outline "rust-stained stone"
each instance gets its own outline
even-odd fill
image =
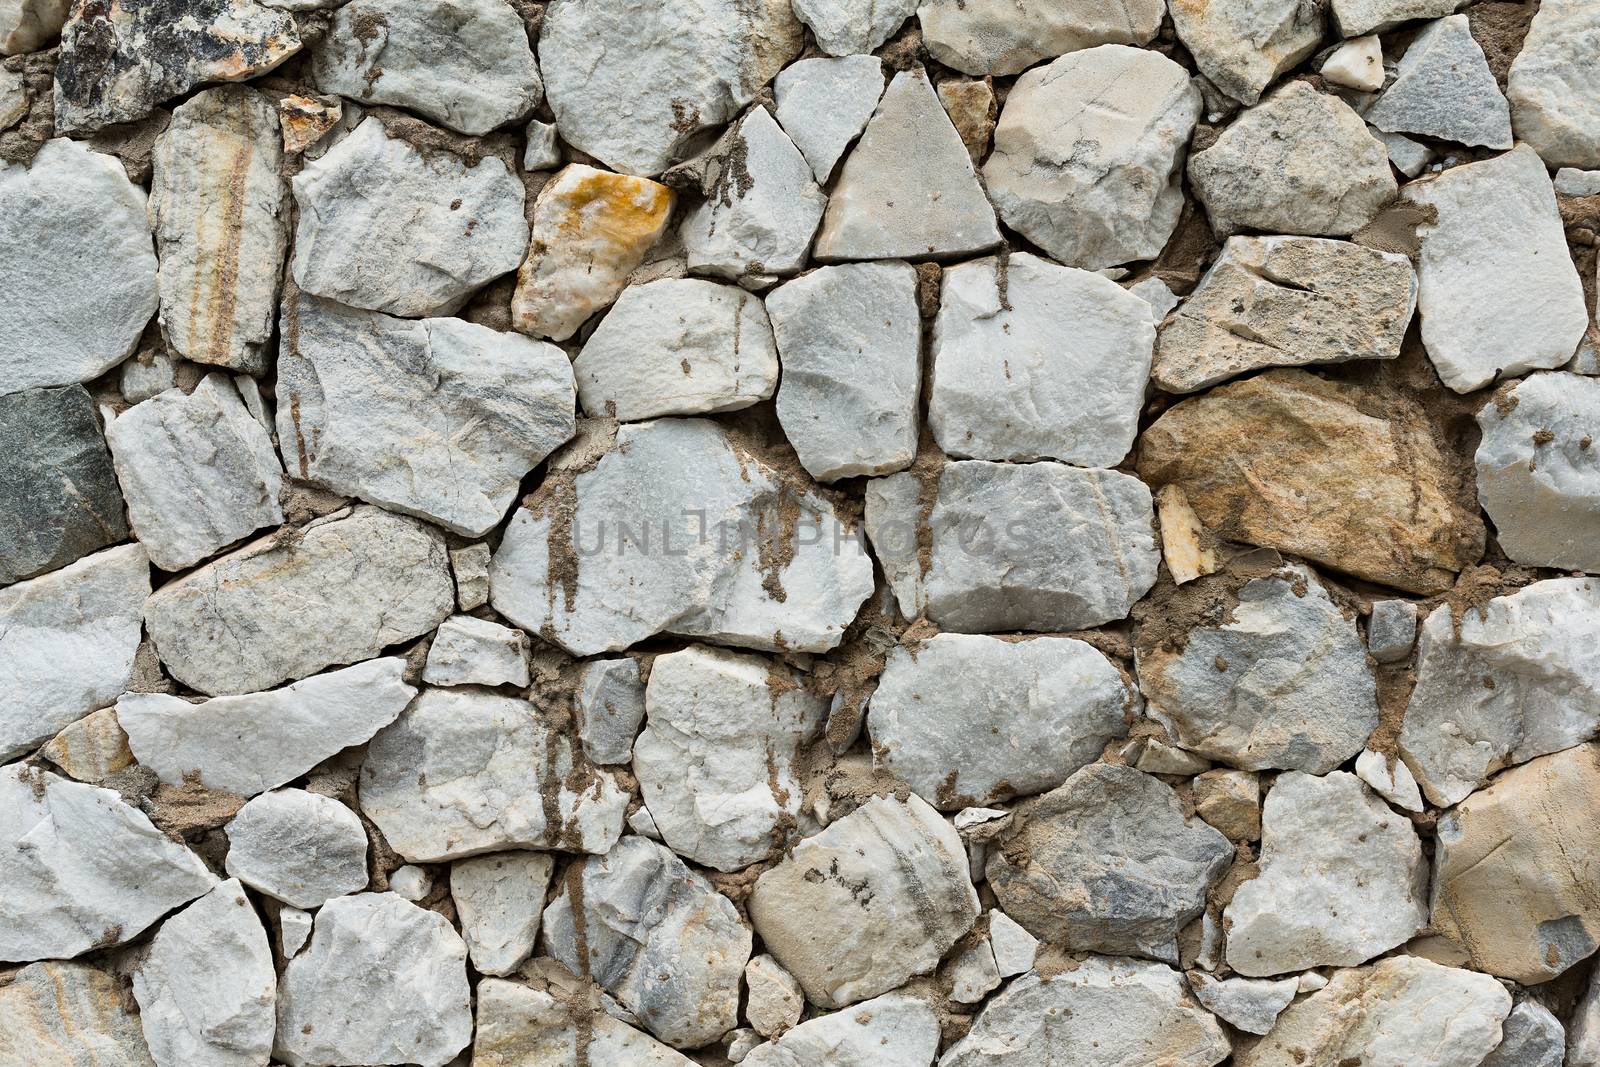
[[[72,962],[49,961],[32,964],[17,973],[13,981],[0,988],[0,1062],[10,1067],[155,1067],[143,1037],[139,1016],[113,973]]]

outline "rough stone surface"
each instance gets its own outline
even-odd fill
[[[1561,1023],[1546,1007],[1534,1000],[1523,1000],[1515,1005],[1502,1023],[1503,1039],[1479,1067],[1562,1067],[1566,1050],[1565,1031]]]
[[[1411,134],[1468,145],[1502,149],[1513,147],[1510,111],[1481,48],[1470,33],[1467,15],[1455,15],[1429,23],[1400,59],[1394,80],[1364,113],[1365,120],[1385,132]]]
[[[793,1029],[776,1040],[752,1050],[742,1062],[748,1067],[853,1067],[857,1064],[872,1064],[876,1067],[929,1067],[939,1046],[939,1022],[933,1008],[924,1000],[894,992],[855,1005],[849,1010],[815,1018]]]
[[[1600,107],[1595,100],[1600,77],[1595,70],[1595,59],[1600,41],[1600,11],[1583,0],[1553,0],[1541,4],[1510,70],[1507,88],[1517,138],[1530,144],[1550,167],[1600,168]]]
[[[49,44],[57,38],[71,6],[69,0],[11,0],[0,13],[0,53],[7,56],[33,52]]]
[[[489,621],[466,616],[455,616],[441,624],[430,647],[423,673],[423,681],[429,684],[447,686],[470,685],[496,686],[501,685],[526,686],[529,682],[528,658],[529,638],[521,632]]]
[[[1375,751],[1369,748],[1358,756],[1355,763],[1355,773],[1375,792],[1395,806],[1409,812],[1420,812],[1424,810],[1423,799],[1416,780],[1409,767],[1399,757]]]
[[[487,603],[489,590],[488,583],[488,568],[492,552],[487,544],[475,543],[449,552],[451,568],[457,592],[457,606],[461,612],[473,611]]]
[[[1118,45],[1106,45],[1066,55],[1020,76],[1008,95],[995,130],[993,150],[982,172],[1002,219],[1062,263],[1091,270],[1156,257],[1176,227],[1184,200],[1180,184],[1183,158],[1201,108],[1200,94],[1183,68],[1155,52]]]
[[[755,1030],[764,1037],[773,1038],[792,1028],[799,1022],[806,1005],[803,992],[796,979],[769,955],[764,954],[752,958],[746,966],[744,974],[747,990],[746,1016]]]
[[[1178,39],[1190,50],[1201,73],[1223,93],[1246,105],[1255,105],[1266,86],[1318,48],[1324,29],[1324,9],[1321,5],[1301,3],[1297,0],[1171,0],[1170,11]]]
[[[1333,51],[1323,63],[1319,72],[1326,82],[1364,92],[1375,92],[1383,88],[1385,77],[1382,47],[1378,36],[1374,34],[1348,40]]]
[[[1037,0],[923,0],[917,12],[925,48],[941,63],[972,75],[1006,75],[1019,73],[1041,61],[1101,44],[1146,45],[1156,36],[1166,10],[1160,0],[1070,0],[1042,3]]]
[[[474,1067],[526,1067],[529,1063],[556,1067],[694,1067],[694,1061],[611,1016],[516,982],[488,979],[478,985],[477,1028],[472,1057]]]
[[[586,665],[575,702],[580,739],[586,756],[597,764],[622,764],[630,761],[635,740],[646,713],[646,691],[638,663],[628,658],[592,660]]]
[[[1393,28],[1403,22],[1416,19],[1432,19],[1449,15],[1462,6],[1464,0],[1332,0],[1331,13],[1337,28],[1345,38]]]
[[[1408,657],[1414,644],[1417,632],[1418,606],[1411,601],[1391,599],[1374,601],[1368,623],[1368,646],[1373,658],[1382,663],[1398,662]]]
[[[461,860],[450,866],[449,889],[474,968],[484,975],[503,976],[513,972],[531,955],[539,932],[546,893],[554,867],[554,857],[548,853],[515,851],[489,854]]]
[[[75,780],[96,784],[133,763],[134,759],[113,708],[108,707],[92,713],[70,724],[38,750],[42,756]]]
[[[190,775],[207,787],[248,797],[289,782],[345,748],[365,742],[398,716],[417,690],[401,681],[405,661],[386,657],[308,678],[279,690],[223,697],[196,703],[164,693],[126,693],[117,702],[118,719],[138,760],[171,785],[182,785]]]
[[[10,983],[0,988],[0,1016],[8,1024],[0,1030],[0,1062],[26,1067],[156,1067],[141,1031],[141,1019],[128,1001],[118,976],[89,965],[52,961],[32,964],[16,972]]]
[[[228,873],[251,887],[299,909],[319,908],[327,899],[364,890],[367,885],[367,835],[356,813],[334,799],[298,789],[268,791],[245,804],[225,829],[230,845],[225,865]]]
[[[847,56],[874,52],[916,11],[917,0],[869,0],[864,4],[856,0],[792,0],[795,16],[809,28],[821,49],[832,56]]]
[[[810,165],[817,183],[826,183],[847,146],[863,131],[884,91],[885,83],[881,62],[874,56],[853,55],[842,58],[811,58],[794,63],[777,76],[773,84],[777,120]]]
[[[1235,841],[1253,841],[1260,837],[1261,822],[1260,777],[1252,772],[1228,769],[1205,771],[1191,780],[1196,814]]]
[[[1189,981],[1201,1004],[1234,1027],[1247,1033],[1261,1035],[1269,1033],[1276,1019],[1295,997],[1299,982],[1294,978],[1275,980],[1240,978],[1218,980],[1201,972],[1196,972]]]

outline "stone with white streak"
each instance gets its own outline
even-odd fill
[[[630,835],[604,856],[588,858],[567,879],[561,892],[545,911],[543,927],[547,951],[574,973],[592,978],[635,1014],[656,1037],[676,1047],[691,1048],[706,1044],[737,1024],[741,979],[751,951],[752,937],[732,903],[663,846]]]
[[[364,506],[316,520],[289,539],[270,534],[159,589],[145,604],[145,622],[163,664],[175,678],[208,695],[253,693],[288,679],[304,678],[328,666],[365,660],[387,648],[430,631],[452,612],[454,594],[442,535],[416,520]]]
[[[779,363],[771,326],[760,298],[735,286],[691,278],[665,278],[627,287],[590,335],[572,365],[579,397],[587,415],[633,421],[667,415],[685,415],[738,410],[771,397],[778,384]]]
[[[1219,980],[1196,970],[1190,977],[1191,985],[1201,1004],[1234,1027],[1250,1034],[1262,1035],[1270,1031],[1277,1017],[1293,1001],[1298,989],[1298,980],[1292,977],[1280,980],[1233,978]]]
[[[787,1032],[779,1039],[753,1049],[742,1062],[746,1067],[922,1067],[930,1067],[938,1047],[940,1034],[938,1019],[929,1002],[904,993],[892,993],[857,1004],[845,1011],[819,1016]]]
[[[985,259],[945,269],[932,350],[933,369],[928,419],[934,436],[947,456],[999,461],[1053,459],[1088,467],[1111,468],[1121,462],[1134,442],[1148,382],[1155,334],[1146,302],[1105,277],[1020,252],[1004,260]]]
[[[1323,63],[1319,71],[1324,80],[1332,84],[1365,92],[1376,92],[1384,86],[1385,74],[1381,42],[1376,34],[1349,39],[1334,50]]]
[[[777,392],[777,417],[802,466],[818,481],[894,472],[911,464],[917,445],[917,402],[921,380],[921,322],[916,301],[917,276],[908,263],[888,262],[823,266],[772,291],[765,300],[782,363],[782,379]]]
[[[1510,110],[1481,48],[1470,31],[1466,14],[1439,19],[1426,27],[1405,52],[1388,87],[1364,113],[1365,120],[1385,132],[1410,134],[1472,146],[1506,149],[1513,145]]]
[[[485,975],[503,976],[511,973],[531,956],[540,927],[546,894],[554,868],[554,857],[547,852],[511,851],[466,858],[450,865],[449,887],[474,969]]]
[[[646,691],[638,662],[626,657],[592,660],[585,667],[574,705],[578,720],[579,735],[585,754],[594,762],[600,764],[621,764],[630,761],[635,739],[646,713]]]
[[[244,805],[225,829],[230,844],[225,867],[229,874],[257,890],[296,908],[315,909],[331,898],[361,891],[368,885],[367,860],[368,837],[357,815],[335,799],[299,789],[279,789],[259,795]]]
[[[149,954],[134,973],[132,985],[146,1042],[158,1067],[259,1067],[271,1057],[275,1026],[276,976],[266,931],[238,880],[228,880],[166,921],[152,940]]]
[[[164,693],[126,693],[117,702],[117,717],[141,763],[171,785],[183,785],[186,775],[197,775],[202,786],[250,797],[292,780],[341,750],[364,742],[399,715],[417,690],[402,681],[404,660],[386,657],[308,678],[284,688],[265,692],[220,697],[197,703]]]
[[[128,684],[141,638],[140,610],[150,590],[149,565],[142,547],[127,544],[88,556],[60,570],[0,590],[0,759],[11,760],[28,752],[83,717],[112,703]]]
[[[600,1010],[514,982],[488,978],[477,987],[478,1010],[476,1035],[472,1056],[473,1067],[527,1067],[530,1063],[548,1067],[695,1067],[694,1061]]]
[[[1600,9],[1586,0],[1548,0],[1535,12],[1527,35],[1510,69],[1507,88],[1517,138],[1531,145],[1550,167],[1600,168],[1600,104],[1596,103],[1600,82],[1595,63],[1600,56]]]
[[[0,54],[9,56],[34,52],[48,45],[57,38],[72,5],[70,0],[10,0],[0,11]]]
[[[1200,73],[1210,80],[1218,90],[1245,105],[1255,105],[1266,87],[1317,49],[1324,31],[1324,6],[1293,0],[1171,0],[1170,8],[1176,36],[1191,53]]]
[[[1075,968],[1049,977],[1027,974],[1014,981],[986,1004],[967,1035],[948,1049],[939,1062],[940,1067],[1054,1067],[1070,1063],[1079,1067],[1212,1067],[1228,1057],[1231,1046],[1221,1026],[1196,1001],[1180,974],[1159,963],[1091,955]]]
[[[526,250],[530,230],[523,214],[524,186],[499,157],[488,154],[472,162],[445,149],[423,152],[404,139],[389,134],[380,119],[370,116],[325,154],[305,167],[291,182],[299,210],[292,265],[294,281],[303,291],[361,309],[414,317],[453,313],[483,284],[518,267]]]
[[[915,648],[893,647],[871,703],[868,723],[875,760],[935,806],[947,810],[995,802],[1054,788],[1079,768],[1095,760],[1109,741],[1124,734],[1139,702],[1114,665],[1090,645],[1068,637],[1042,637],[1020,640],[950,633],[931,636]]]
[[[430,0],[424,4],[402,0],[354,0],[339,7],[311,55],[314,79],[321,90],[366,103],[402,106],[469,135],[480,135],[526,116],[542,99],[543,87],[521,15],[508,0]]]
[[[1003,221],[1066,265],[1093,270],[1157,256],[1175,229],[1182,208],[1181,169],[1188,142],[1201,111],[1201,95],[1186,70],[1157,52],[1120,45],[1106,45],[1070,54],[1020,76],[1007,98],[994,134],[994,148],[982,172]]]
[[[423,682],[444,686],[474,685],[493,686],[503,685],[526,686],[529,681],[528,659],[530,644],[527,634],[490,621],[466,616],[454,616],[441,624],[430,647],[423,673]]]
[[[0,1028],[0,1063],[24,1067],[156,1067],[141,1031],[140,1019],[116,974],[83,964],[47,960],[21,969],[0,990],[0,1016],[7,1024]]]
[[[429,689],[371,742],[361,774],[360,800],[363,812],[381,829],[393,850],[412,863],[430,863],[510,848],[556,848],[595,853],[607,852],[621,832],[628,796],[611,773],[593,768],[574,749],[572,742],[527,702],[481,691]]]
[[[925,614],[943,629],[956,632],[1063,631],[1092,627],[1124,617],[1155,582],[1159,557],[1153,531],[1154,510],[1149,489],[1137,479],[1115,471],[1084,470],[1050,462],[1019,464],[966,461],[948,463],[929,472],[905,472],[869,482],[866,492],[866,532],[907,619]],[[928,537],[926,564],[918,547]]]
[[[922,0],[918,12],[924,46],[937,61],[971,75],[1010,75],[1063,54],[1104,44],[1146,45],[1157,35],[1166,9],[1159,0]]]
[[[817,182],[826,183],[845,148],[863,131],[886,87],[881,62],[876,56],[854,55],[841,58],[820,57],[802,60],[784,69],[773,82],[777,119],[811,167]]]
[[[1560,1021],[1539,1001],[1529,999],[1518,1002],[1502,1022],[1503,1040],[1482,1062],[1481,1067],[1562,1067],[1566,1051],[1566,1033]]]
[[[107,420],[106,437],[136,535],[157,568],[179,572],[266,526],[276,526],[284,520],[279,500],[283,471],[270,434],[227,375],[212,372],[189,395],[173,387]]]
[[[964,847],[955,830],[930,806],[913,794],[905,801],[876,797],[795,846],[786,858],[758,878],[747,903],[751,922],[767,948],[799,981],[811,1003],[827,1008],[843,1007],[897,988],[911,977],[931,971],[945,953],[970,929],[979,914],[978,898],[969,878]]]
[[[0,312],[0,396],[37,387],[69,384],[93,379],[130,355],[158,306],[157,263],[146,218],[147,198],[115,158],[94,152],[80,142],[58,137],[43,144],[30,163],[0,163],[0,287],[8,296]]]
[[[1588,326],[1588,313],[1580,279],[1568,251],[1551,181],[1543,162],[1528,145],[1521,145],[1512,151],[1484,161],[1465,164],[1406,186],[1404,198],[1434,211],[1438,221],[1418,226],[1421,334],[1430,358],[1444,384],[1459,393],[1471,392],[1500,378],[1563,365],[1571,359]]]
[[[15,962],[68,957],[130,941],[170,911],[209,891],[218,881],[195,854],[154,827],[143,813],[127,805],[112,791],[71,781],[21,763],[0,768],[0,869],[5,871],[6,892],[0,896],[0,961]]]
[[[466,971],[466,947],[446,918],[387,893],[369,893],[332,900],[318,912],[310,945],[286,964],[279,986],[276,1055],[291,1067],[323,1067],[346,1064],[410,1063],[428,1067],[445,1067],[471,1040],[473,1027]]]
[[[654,659],[646,691],[647,723],[633,746],[632,771],[664,841],[680,856],[722,871],[738,871],[782,846],[800,811],[803,787],[794,769],[801,747],[816,737],[825,722],[827,708],[823,699],[804,690],[792,671],[765,658],[698,645]]]
[[[1409,822],[1371,794],[1356,776],[1339,770],[1321,778],[1294,771],[1279,776],[1265,802],[1259,876],[1240,885],[1223,916],[1228,929],[1227,964],[1243,976],[1263,977],[1320,966],[1355,966],[1404,942],[1427,926],[1426,865],[1418,836]]]
[[[874,52],[916,11],[917,0],[831,0],[792,0],[795,16],[809,28],[822,50],[832,56],[848,56]]]
[[[1600,573],[1600,451],[1594,444],[1600,437],[1600,379],[1575,374],[1554,372],[1533,374],[1487,404],[1477,414],[1483,435],[1475,457],[1479,503],[1495,523],[1499,544],[1511,560],[1526,565]]]

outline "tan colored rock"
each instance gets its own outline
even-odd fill
[[[298,95],[288,95],[279,100],[278,109],[284,153],[292,155],[303,151],[320,140],[339,124],[343,114],[342,102],[337,97],[315,98]]]
[[[997,104],[991,79],[950,78],[939,83],[936,88],[939,98],[974,162],[979,163],[986,152],[996,124]]]
[[[512,303],[513,324],[521,332],[560,341],[571,337],[593,313],[611,304],[667,225],[675,198],[667,187],[649,179],[611,173],[576,163],[564,168],[543,189],[535,201],[528,256],[521,266]]]
[[[139,1015],[131,1010],[131,998],[125,998],[116,975],[78,963],[48,961],[32,964],[16,974],[13,982],[0,988],[0,1063],[8,1067],[155,1067],[142,1034]]]
[[[1261,829],[1261,805],[1259,776],[1251,771],[1221,769],[1206,772],[1195,777],[1192,786],[1196,812],[1203,820],[1235,841],[1253,841],[1260,837]]]
[[[1600,948],[1600,899],[1596,893],[1596,872],[1600,870],[1600,840],[1593,830],[1600,816],[1600,746],[1592,743],[1545,756],[1505,772],[1439,819],[1432,907],[1432,929],[1467,950],[1474,968],[1527,984],[1543,983],[1555,977]]]
[[[1180,486],[1170,483],[1155,494],[1161,531],[1163,556],[1175,583],[1181,585],[1217,571],[1220,566],[1215,552],[1209,545],[1205,529]]]
[[[82,782],[97,783],[134,762],[126,734],[120,729],[114,708],[108,707],[95,712],[71,724],[41,749],[41,754],[71,777]]]
[[[1201,521],[1220,538],[1279,549],[1359,577],[1418,593],[1437,593],[1452,586],[1456,572],[1480,560],[1486,535],[1477,510],[1463,504],[1461,487],[1420,406],[1399,395],[1348,383],[1326,381],[1299,370],[1279,370],[1221,387],[1170,408],[1142,435],[1137,468],[1140,478],[1153,486],[1180,485]]]

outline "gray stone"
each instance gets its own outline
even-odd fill
[[[177,361],[157,351],[146,350],[125,361],[119,369],[118,384],[123,400],[131,405],[141,403],[171,388],[178,387],[180,372],[187,378],[198,370],[198,366]]]
[[[575,701],[580,739],[585,755],[597,764],[621,764],[631,761],[634,742],[646,713],[645,685],[641,678],[639,664],[630,658],[596,659],[585,665],[580,686]]]
[[[695,1067],[693,1061],[626,1024],[584,1003],[573,1003],[569,996],[558,997],[517,982],[489,979],[479,983],[477,1029],[472,1056],[473,1067],[527,1067],[530,1063],[557,1067]]]
[[[844,162],[833,187],[813,255],[820,261],[960,257],[992,249],[1002,241],[994,214],[966,148],[924,72],[919,68],[895,75],[859,141]]]
[[[1515,1005],[1502,1022],[1503,1041],[1482,1061],[1480,1067],[1562,1067],[1566,1051],[1566,1034],[1561,1022],[1544,1006],[1535,1000],[1523,1000]]]
[[[452,314],[483,284],[516,268],[525,256],[529,235],[522,184],[501,159],[489,154],[471,163],[445,149],[424,153],[405,140],[389,136],[379,118],[369,118],[291,180],[299,214],[292,264],[294,282],[304,291],[359,308],[405,316]]]
[[[1255,105],[1266,87],[1317,49],[1324,31],[1324,6],[1295,0],[1171,0],[1170,9],[1177,37],[1193,56],[1199,71],[1221,92],[1245,105]]]
[[[315,909],[332,898],[366,889],[368,836],[357,815],[338,800],[297,789],[281,789],[261,794],[244,805],[225,829],[229,843],[226,872],[251,887],[296,908]]]
[[[1428,25],[1409,47],[1397,66],[1395,78],[1364,114],[1366,121],[1386,132],[1411,134],[1473,146],[1507,149],[1513,145],[1510,110],[1481,49],[1470,31],[1466,14],[1442,18]]]
[[[918,313],[916,272],[906,263],[890,262],[845,264],[821,267],[772,291],[766,301],[783,369],[776,405],[778,419],[803,468],[818,481],[889,473],[909,466],[917,448],[917,401],[921,383],[921,320]]]
[[[1159,557],[1152,528],[1154,513],[1149,489],[1139,480],[1115,471],[1083,470],[1049,462],[1020,465],[969,461],[948,463],[930,472],[905,472],[869,482],[866,492],[866,531],[905,617],[927,616],[945,630],[961,632],[1024,630],[1054,632],[1093,627],[1124,617],[1155,582]]]
[[[845,148],[864,130],[886,86],[881,62],[874,56],[854,55],[841,58],[810,58],[791,64],[778,75],[773,84],[778,121],[811,166],[816,182],[826,183]]]
[[[535,171],[554,170],[560,166],[562,158],[557,129],[553,124],[534,119],[527,124],[525,132],[526,143],[523,158],[524,170]]]
[[[1298,989],[1298,981],[1295,977],[1279,980],[1236,978],[1218,980],[1200,971],[1191,972],[1190,983],[1201,1004],[1234,1027],[1250,1034],[1261,1035],[1269,1033],[1276,1019],[1295,997]]]
[[[22,72],[0,69],[0,130],[10,129],[27,116],[30,106],[30,101],[26,76]],[[0,51],[3,51],[3,43],[0,43]]]
[[[525,117],[542,99],[543,87],[521,15],[507,0],[432,0],[422,4],[396,0],[352,0],[338,7],[327,30],[311,53],[313,75],[319,89],[366,103],[402,106],[469,135],[479,135]]]
[[[1157,335],[1152,377],[1163,390],[1178,393],[1194,392],[1246,372],[1271,367],[1396,358],[1416,305],[1418,284],[1415,271],[1407,257],[1342,241],[1292,237],[1230,237],[1195,291],[1161,327]]]
[[[71,6],[70,0],[8,0],[0,14],[0,54],[9,56],[34,52],[52,43],[58,36]]]
[[[1387,133],[1369,125],[1368,130],[1383,143],[1393,166],[1408,178],[1417,178],[1437,158],[1437,154],[1432,147],[1400,134]]]
[[[934,329],[928,423],[942,450],[949,456],[1000,461],[1053,459],[1089,467],[1112,468],[1123,460],[1135,440],[1148,382],[1155,334],[1147,303],[1107,278],[1024,253],[960,264],[944,271],[940,306]]]
[[[1424,810],[1423,799],[1415,778],[1408,766],[1396,755],[1378,752],[1368,748],[1357,757],[1354,769],[1359,778],[1391,804],[1405,811],[1420,812]]]
[[[1431,19],[1453,14],[1465,0],[1332,0],[1331,12],[1339,32],[1346,38],[1390,29],[1404,22],[1417,19]]]
[[[1359,115],[1339,97],[1319,92],[1303,81],[1288,83],[1234,121],[1210,147],[1189,159],[1189,178],[1216,231],[1225,236],[1243,229],[1306,235],[1350,235],[1368,224],[1398,192],[1384,145],[1371,134]]]
[[[540,928],[545,899],[554,866],[553,854],[513,850],[460,860],[451,865],[449,880],[450,892],[474,969],[485,975],[502,976],[512,973],[531,956]]]
[[[1181,172],[1186,147],[1201,111],[1201,97],[1184,68],[1156,52],[1119,45],[1106,45],[1065,56],[1021,76],[1009,94],[995,131],[994,148],[982,172],[1003,220],[1062,263],[1091,270],[1156,257],[1176,227],[1183,204]]]
[[[1131,292],[1143,299],[1149,306],[1151,310],[1152,321],[1158,324],[1175,308],[1180,304],[1181,300],[1160,277],[1152,274],[1134,284],[1124,286]]]
[[[663,846],[632,836],[622,839],[607,855],[585,859],[545,911],[543,930],[548,951],[574,973],[592,978],[637,1016],[654,1035],[674,1047],[689,1048],[706,1044],[737,1024],[741,978],[751,950],[751,934],[731,902]]]
[[[454,616],[440,625],[430,646],[423,673],[423,682],[444,686],[474,685],[491,686],[505,685],[526,686],[529,682],[528,659],[530,644],[526,634],[490,621],[466,616]]]
[[[1186,819],[1176,792],[1155,777],[1130,768],[1098,763],[1080,769],[1055,790],[1020,807],[1018,818],[989,852],[987,878],[1005,912],[1036,936],[1076,952],[1091,951],[1154,957],[1177,963],[1177,932],[1204,910],[1207,891],[1231,864],[1235,849],[1224,835],[1199,820]]]
[[[278,919],[282,957],[287,960],[297,954],[309,938],[312,931],[313,917],[310,913],[291,907],[280,908]]]
[[[59,138],[45,142],[29,164],[0,162],[0,289],[7,297],[0,309],[0,395],[43,386],[70,384],[93,379],[129,356],[157,308],[157,264],[146,219],[147,198],[115,158],[95,153],[79,142]]]
[[[869,1064],[873,1067],[930,1067],[940,1041],[939,1021],[932,1006],[925,1000],[902,993],[891,993],[855,1005],[848,1011],[818,1016],[785,1033],[782,1037],[752,1050],[742,1062],[748,1067],[852,1067]]]
[[[1531,145],[1550,167],[1600,167],[1600,105],[1595,101],[1600,79],[1596,72],[1597,42],[1600,38],[1600,10],[1586,0],[1552,0],[1541,5],[1534,15],[1527,35],[1510,68],[1507,89],[1517,138]]]
[[[1418,609],[1414,602],[1403,600],[1374,600],[1368,623],[1368,650],[1379,663],[1399,662],[1409,656],[1416,638]]]
[[[1025,973],[1033,968],[1040,943],[1036,938],[1002,911],[995,908],[989,914],[989,942],[1000,977],[1007,978]]]
[[[1000,985],[1000,978],[992,949],[985,938],[969,944],[955,952],[947,964],[945,973],[951,984],[951,1002],[967,1005],[981,1003],[987,995]]]
[[[0,989],[0,1015],[7,1023],[0,1031],[0,1062],[26,1067],[155,1067],[141,1030],[140,1019],[116,974],[86,965],[51,961],[35,963],[16,971],[11,981]]]
[[[415,520],[364,506],[318,519],[292,537],[269,535],[160,588],[145,604],[145,622],[163,664],[176,679],[205,694],[252,693],[289,679],[303,678],[326,667],[368,659],[386,648],[428,632],[450,614],[455,599],[442,535]]]
[[[1044,60],[1101,44],[1147,45],[1157,35],[1166,9],[1160,0],[1060,0],[1042,3],[1037,0],[923,0],[918,10],[923,43],[933,58],[946,65],[975,76],[1016,74]]]
[[[886,42],[916,10],[918,0],[868,0],[864,4],[857,0],[792,0],[795,16],[809,28],[823,51],[834,56],[848,56],[873,52]]]

